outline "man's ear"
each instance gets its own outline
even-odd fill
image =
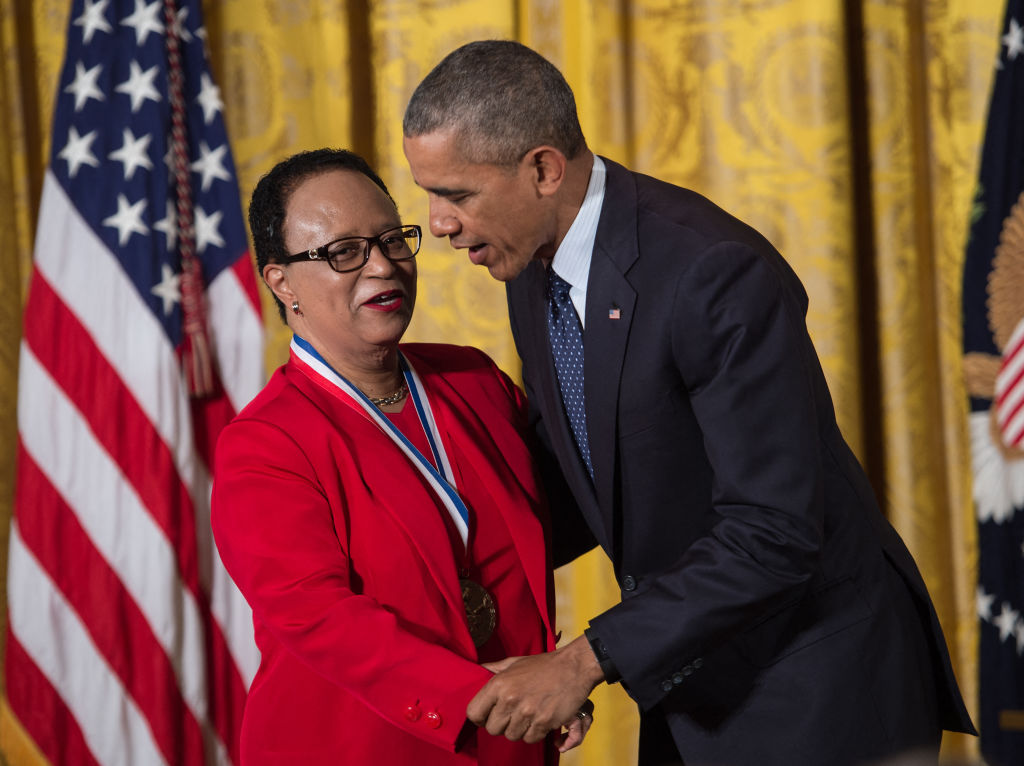
[[[538,192],[542,196],[550,196],[557,192],[565,178],[567,166],[567,160],[564,154],[556,148],[546,145],[542,145],[529,151],[523,161],[528,163],[530,172]]]
[[[284,266],[278,263],[269,263],[264,266],[262,276],[266,284],[282,303],[286,306],[290,306],[296,299],[288,284],[287,275]]]

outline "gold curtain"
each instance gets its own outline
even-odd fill
[[[809,324],[830,383],[841,427],[867,468],[889,515],[914,553],[938,607],[963,691],[973,709],[976,696],[975,539],[963,384],[960,371],[960,266],[1003,4],[994,0],[449,0],[209,0],[203,4],[214,71],[221,89],[244,204],[254,183],[276,160],[295,151],[326,145],[351,147],[369,158],[392,189],[406,220],[426,222],[426,198],[411,181],[401,150],[401,114],[410,92],[434,63],[458,44],[485,37],[516,38],[536,48],[562,68],[575,92],[590,147],[633,168],[700,191],[761,230],[792,262],[811,294]],[[0,305],[0,570],[5,572],[16,441],[17,352],[38,200],[70,2],[66,0],[0,0],[0,223],[0,282],[9,298]],[[420,258],[420,297],[408,338],[478,345],[515,375],[518,363],[507,327],[502,287],[442,242],[429,240]],[[563,763],[614,766],[635,762],[637,714],[618,686],[596,691],[596,722],[588,740]],[[557,573],[559,624],[567,637],[576,636],[591,616],[618,599],[604,556],[593,553]],[[44,763],[6,708],[0,704],[0,755],[16,766]],[[265,293],[268,371],[285,359],[287,335]],[[946,736],[946,754],[974,754],[973,739]]]

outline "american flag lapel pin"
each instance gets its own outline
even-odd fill
[[[617,307],[611,307],[608,312],[608,318],[611,320],[619,320],[621,317],[621,310]]]

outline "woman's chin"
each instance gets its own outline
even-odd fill
[[[381,347],[392,348],[398,345],[404,336],[410,322],[406,321],[402,325],[400,329],[394,329],[377,334],[369,341],[374,344]]]

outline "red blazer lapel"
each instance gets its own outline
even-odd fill
[[[380,456],[379,460],[366,461],[361,467],[361,476],[344,477],[374,488],[371,495],[376,504],[375,509],[388,514],[403,529],[429,570],[437,587],[443,594],[452,612],[450,623],[465,655],[475,657],[475,649],[466,624],[456,565],[449,537],[441,514],[448,513],[423,477],[401,450],[382,430],[361,411],[349,406],[335,388],[291,359],[289,365],[290,379],[323,409],[332,423],[347,434],[349,440],[358,442],[360,451]],[[388,545],[388,540],[382,540],[381,545]]]
[[[544,542],[549,536],[541,517],[531,512],[531,508],[544,508],[537,477],[532,465],[532,459],[521,436],[508,421],[497,418],[485,420],[478,415],[492,406],[488,402],[469,400],[451,385],[444,374],[433,369],[413,352],[407,352],[406,356],[421,376],[445,447],[454,464],[457,455],[462,454],[482,476],[509,531],[549,637],[553,637],[553,577]],[[525,486],[519,479],[531,476],[532,486]],[[453,470],[459,472],[458,466],[453,464]]]

